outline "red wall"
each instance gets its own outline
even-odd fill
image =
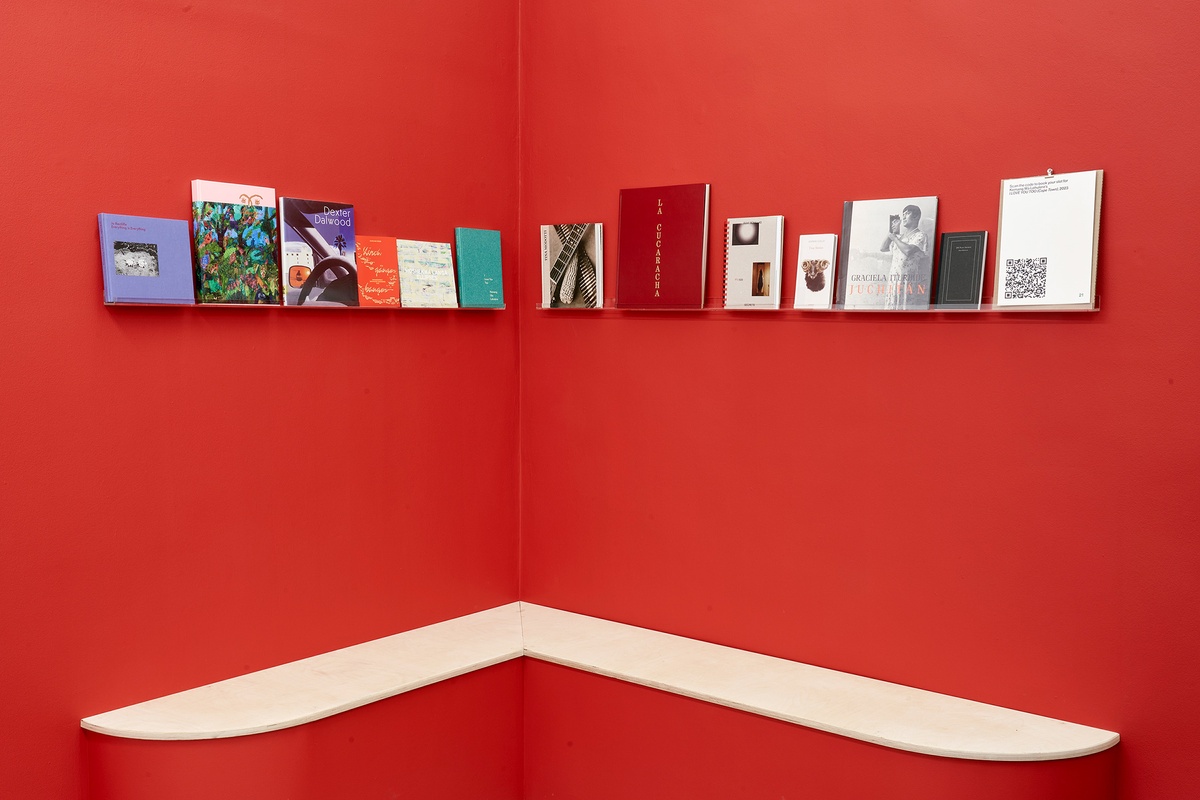
[[[450,241],[455,226],[499,228],[507,264],[516,262],[517,117],[516,4],[455,1],[432,3],[196,0],[180,3],[50,1],[6,4],[0,29],[0,153],[5,309],[0,321],[0,681],[3,686],[0,798],[79,798],[84,790],[82,716],[511,601],[517,598],[517,305],[498,313],[112,308],[102,306],[96,213],[105,212],[184,218],[190,214],[190,179],[201,178],[272,186],[282,194],[355,202],[360,232]],[[520,669],[497,671],[475,712],[518,723],[442,730],[438,709],[420,702],[404,726],[430,735],[479,768],[501,798],[519,794],[519,774],[491,754],[520,752],[519,718],[508,710],[521,691]],[[405,775],[411,786],[444,782],[445,764],[420,760]],[[362,740],[396,722],[375,714]],[[239,740],[251,748],[271,747],[266,738]],[[474,699],[468,684],[448,696]],[[365,795],[384,796],[384,777]],[[515,301],[515,270],[506,290]]]
[[[1120,798],[1186,797],[1200,780],[1196,762],[1200,610],[1197,482],[1200,331],[1193,295],[1175,276],[1188,273],[1200,168],[1196,159],[1199,9],[1194,4],[1094,1],[749,3],[522,0],[521,226],[522,599],[1116,730]],[[839,231],[843,200],[937,194],[940,231],[989,229],[994,251],[1000,179],[1044,173],[1105,169],[1098,314],[929,315],[537,312],[538,224],[597,220],[607,224],[607,292],[616,291],[617,193],[624,187],[700,182],[712,183],[708,297],[721,302],[721,223],[729,216],[782,213],[786,218],[784,299],[793,293],[797,234]],[[716,709],[696,734],[688,704],[660,702],[642,690],[528,668],[526,723],[527,797],[674,797],[663,786],[692,787],[688,797],[754,796],[765,764],[789,764],[810,740]],[[860,793],[851,781],[822,797],[909,796],[929,771],[901,763]],[[877,768],[867,745],[826,749],[825,768],[846,776]],[[770,796],[806,796],[811,774],[783,771]],[[628,722],[616,737],[594,728],[605,714]],[[990,765],[945,768],[986,782]],[[1066,797],[1046,781],[1021,796]],[[543,716],[558,707],[580,708],[579,716]]]

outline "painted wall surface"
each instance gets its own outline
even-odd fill
[[[74,799],[84,792],[82,716],[508,602],[517,597],[517,324],[514,310],[492,313],[116,308],[103,307],[96,213],[188,218],[192,178],[267,185],[286,195],[354,202],[359,232],[451,242],[455,225],[501,229],[506,262],[516,257],[517,80],[515,3],[425,3],[197,0],[175,4],[121,0],[101,4],[52,0],[6,4],[0,15],[0,186],[1,259],[10,291],[0,323],[0,677],[3,686],[0,797]],[[446,735],[429,705],[416,704],[431,732],[486,770],[519,742],[519,727],[478,726]],[[477,713],[503,716],[522,689],[519,669],[493,676]],[[508,766],[491,777],[499,796],[516,796],[520,781]],[[436,783],[441,765],[416,762],[415,785]]]
[[[538,224],[603,221],[610,298],[616,289],[618,191],[625,187],[711,182],[708,298],[720,304],[723,219],[756,214],[786,215],[784,303],[794,294],[798,234],[838,232],[845,200],[939,195],[938,231],[989,230],[989,287],[1001,179],[1104,168],[1098,314],[971,315],[571,312],[530,311],[522,317],[522,599],[1119,731],[1118,796],[1127,800],[1186,796],[1200,780],[1196,764],[1200,606],[1197,478],[1200,465],[1200,331],[1190,279],[1190,246],[1200,228],[1192,197],[1200,179],[1194,144],[1200,116],[1190,98],[1200,83],[1199,8],[1183,2],[956,2],[736,3],[525,0],[522,4],[521,273],[525,308],[537,303]],[[726,739],[735,711],[703,720],[709,737],[695,736],[687,704],[651,701],[643,690],[561,677],[529,669],[526,754],[528,797],[662,796],[644,786],[691,786],[689,797],[801,796],[810,775],[782,772],[771,793],[740,793],[739,786],[760,786],[759,765],[789,763],[803,737],[778,735],[767,721]],[[594,730],[599,711],[573,720],[540,715],[557,704],[604,708],[627,723],[621,739]],[[872,770],[873,758],[848,746],[831,750],[827,768],[843,773]],[[629,755],[653,751],[651,784],[619,772]],[[891,785],[910,792],[923,771],[900,769]],[[700,740],[696,747],[663,743],[683,732]]]

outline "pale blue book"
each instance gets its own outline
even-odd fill
[[[455,237],[460,304],[464,308],[504,308],[501,261],[500,232],[496,230],[455,228]]]

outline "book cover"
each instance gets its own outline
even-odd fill
[[[460,306],[464,308],[504,308],[504,301],[502,277],[500,231],[456,227],[455,232],[460,300]]]
[[[940,306],[978,309],[981,305],[982,289],[987,237],[987,231],[943,232],[941,239],[937,280],[936,304]]]
[[[727,220],[725,236],[725,308],[747,308],[778,309],[780,304],[782,244],[783,240],[783,216],[774,216],[731,218]]]
[[[275,192],[272,188],[199,180],[192,180],[193,239],[195,251],[196,293],[200,303],[276,304],[280,302],[279,264],[277,259],[278,231]]]
[[[929,307],[932,291],[932,260],[938,198],[934,196],[845,202],[842,237],[843,244],[839,262],[836,286],[837,303],[848,309],[925,309]]]
[[[603,227],[601,223],[541,226],[542,300],[542,308],[602,308],[604,303],[603,286]]]
[[[703,307],[708,243],[709,183],[672,186],[624,189],[620,193],[618,226],[617,308],[699,309]]]
[[[994,306],[1040,306],[1055,305],[1094,307],[1103,170],[1004,180],[1001,184],[1000,216],[993,298]]]
[[[291,306],[359,306],[357,267],[355,257],[355,221],[353,204],[283,197],[279,201],[281,271],[284,283],[284,304]]]
[[[808,234],[799,236],[796,285],[794,309],[831,309],[833,302],[833,287],[835,274],[832,266],[836,263],[838,235],[834,234]]]
[[[187,221],[100,213],[98,219],[105,303],[195,304],[189,229]]]
[[[396,243],[402,306],[408,308],[458,308],[451,244],[446,243],[417,241],[397,239]]]
[[[397,240],[393,237],[384,237],[359,235],[356,239],[355,260],[357,269],[360,306],[400,307],[401,302]]]

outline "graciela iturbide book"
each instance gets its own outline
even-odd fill
[[[617,307],[635,309],[701,309],[704,303],[710,186],[706,184],[683,185],[627,189],[620,190],[617,284]]]
[[[192,182],[193,239],[195,248],[196,293],[200,303],[276,304],[280,302],[279,266],[277,261],[278,223],[274,189],[264,187],[199,180]]]
[[[781,268],[784,219],[781,215],[770,216],[733,218],[727,220],[725,238],[725,293],[724,304],[726,308],[780,309]]]
[[[500,232],[496,230],[465,228],[455,228],[455,236],[460,302],[461,308],[504,308],[502,273]]]
[[[944,232],[941,238],[936,299],[937,306],[980,309],[987,237],[987,231],[972,231],[968,232]]]
[[[938,198],[933,196],[845,202],[843,228],[836,289],[837,302],[847,309],[881,309],[900,310],[929,308],[932,291],[932,260]]]
[[[353,204],[283,197],[279,199],[281,270],[284,277],[284,305],[359,306],[357,269],[355,258],[355,221]]]
[[[1101,195],[1103,171],[1054,174],[1002,181],[993,302],[995,306],[1061,306],[1094,307],[1095,297]]]
[[[833,297],[834,271],[832,267],[836,262],[838,236],[834,234],[806,234],[800,236],[798,241],[797,274],[794,304],[794,309],[832,309]]]
[[[181,220],[165,219],[100,213],[98,217],[105,303],[195,304],[188,222]]]
[[[542,225],[541,230],[542,308],[602,308],[604,303],[603,284],[603,227],[600,222],[562,225]]]

